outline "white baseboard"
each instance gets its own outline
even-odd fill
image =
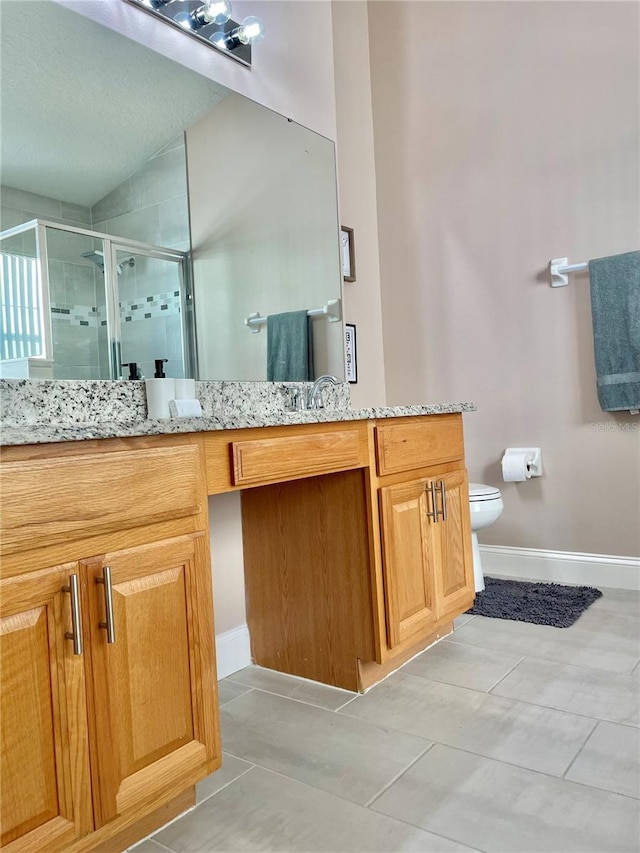
[[[215,638],[217,666],[217,676],[219,680],[242,669],[251,664],[250,640],[248,626],[244,624],[236,628],[218,635]]]
[[[640,590],[640,559],[636,558],[501,546],[480,545],[481,558],[484,574],[513,577],[580,585],[600,586],[630,590]]]
[[[484,573],[489,575],[513,577],[580,585],[589,585],[631,590],[640,590],[640,559],[625,557],[500,546],[479,545]],[[251,664],[250,638],[247,624],[215,636],[218,678],[222,679]]]

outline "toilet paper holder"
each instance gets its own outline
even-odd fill
[[[504,453],[504,457],[515,454],[526,454],[527,458],[527,469],[531,477],[542,477],[542,459],[541,448],[537,447],[508,447]]]

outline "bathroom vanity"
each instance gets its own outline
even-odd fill
[[[473,404],[358,410],[347,409],[348,385],[330,395],[331,410],[285,413],[286,390],[269,383],[198,382],[204,418],[178,421],[148,421],[143,386],[137,382],[40,383],[2,382],[0,633],[2,645],[2,850],[8,853],[118,852],[193,805],[195,782],[218,769],[221,761],[211,579],[208,496],[241,491],[247,613],[253,660],[264,666],[353,690],[363,690],[452,628],[451,622],[473,599],[469,523],[461,416]],[[43,336],[16,335],[28,349],[4,355],[9,360],[47,357],[55,377],[120,376],[121,362],[139,362],[148,376],[154,359],[170,358],[169,375],[266,379],[267,337],[259,329],[267,315],[305,309],[314,319],[314,364],[317,372],[344,375],[334,142],[223,87],[187,69],[168,41],[159,54],[134,40],[149,18],[129,4],[97,4],[96,22],[55,1],[3,9],[3,79],[6,92],[20,93],[3,128],[3,256],[29,283],[39,280]],[[49,127],[51,161],[44,159],[30,115]],[[74,103],[74,139],[68,133],[68,103]],[[137,79],[137,86],[113,86],[114,79]],[[24,169],[27,151],[34,152],[33,168]],[[144,113],[148,123],[124,120]]]
[[[7,852],[121,850],[193,804],[193,784],[220,766],[207,496],[241,489],[247,611],[253,659],[257,664],[352,690],[363,690],[452,629],[452,619],[471,605],[474,593],[461,411],[473,405],[283,414],[275,425],[229,428],[213,417],[194,424],[148,422],[139,428],[103,430],[114,437],[48,443],[46,426],[30,431],[39,443],[2,447],[2,537],[1,550],[3,783],[2,846]]]

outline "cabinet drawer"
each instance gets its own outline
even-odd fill
[[[361,459],[359,431],[355,430],[343,430],[304,435],[232,442],[232,475],[234,486],[274,482],[308,476],[313,476],[360,467],[366,463]]]
[[[386,475],[416,469],[440,463],[464,459],[462,422],[459,414],[428,416],[420,421],[380,424],[376,425],[376,444],[378,475]]]
[[[0,553],[7,555],[20,551],[193,515],[198,514],[204,493],[198,446],[191,445],[51,458],[21,462],[9,462],[2,465],[2,504]]]

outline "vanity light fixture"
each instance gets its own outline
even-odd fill
[[[231,17],[232,8],[231,3],[226,0],[208,0],[201,6],[200,6],[188,15],[187,22],[187,26],[195,30],[212,23],[219,25],[225,24]]]
[[[246,65],[251,66],[251,47],[263,40],[265,31],[264,23],[256,16],[248,16],[239,23],[231,19],[232,10],[230,0],[150,0],[125,0],[185,32],[221,52]]]
[[[253,16],[248,16],[243,20],[239,26],[227,33],[220,31],[212,36],[210,40],[213,44],[221,49],[232,51],[240,45],[254,45],[260,43],[264,38],[264,25],[260,18]]]

